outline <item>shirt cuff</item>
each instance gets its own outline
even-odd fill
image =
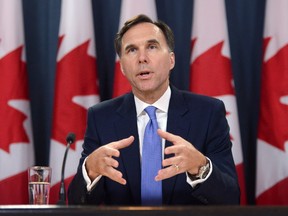
[[[103,175],[100,175],[95,179],[94,180],[92,183],[91,180],[88,175],[86,169],[86,161],[88,157],[86,157],[82,165],[82,174],[86,183],[87,192],[90,192],[99,181],[102,176]]]
[[[206,157],[209,163],[210,167],[209,173],[207,175],[204,179],[199,179],[192,181],[189,177],[187,171],[186,174],[186,180],[189,185],[191,185],[192,188],[195,188],[196,186],[197,185],[204,182],[208,179],[212,172],[213,168],[212,164],[210,159]]]

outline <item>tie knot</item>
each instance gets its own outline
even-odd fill
[[[150,119],[156,119],[156,110],[157,108],[153,106],[149,106],[145,108],[145,111],[148,115]]]

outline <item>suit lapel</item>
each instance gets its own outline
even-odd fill
[[[183,95],[176,89],[172,87],[171,88],[172,92],[169,106],[167,124],[167,132],[169,132],[173,134],[178,135],[182,137],[186,137],[189,130],[189,120],[185,119],[185,115],[188,111],[188,109],[183,97]],[[174,190],[177,178],[178,175],[175,176],[170,178],[163,181],[163,204],[169,204]],[[165,147],[165,148],[174,144],[166,140]],[[171,157],[174,155],[165,155],[165,158]]]
[[[132,135],[135,137],[134,142],[128,148],[122,149],[120,154],[123,162],[123,176],[126,172],[127,180],[127,185],[130,189],[132,195],[136,205],[141,203],[141,189],[140,184],[141,174],[140,159],[139,144],[139,140],[137,126],[137,117],[134,99],[132,92],[124,97],[123,104],[117,109],[118,119],[115,124],[117,135],[120,139],[126,138]]]

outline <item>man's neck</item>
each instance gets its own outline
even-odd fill
[[[148,104],[152,104],[154,103],[162,97],[167,90],[169,86],[168,84],[167,87],[160,91],[154,90],[150,92],[146,91],[148,92],[141,92],[139,95],[139,92],[136,92],[132,90],[133,94],[140,100]]]

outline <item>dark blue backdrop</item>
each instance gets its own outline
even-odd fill
[[[264,20],[265,0],[226,0],[227,17],[233,70],[240,121],[247,189],[248,203],[254,205],[256,142],[259,100],[262,42],[262,36]],[[61,0],[23,0],[28,72],[29,76],[29,88],[31,103],[36,160],[37,165],[48,165],[53,101],[56,59],[60,12]],[[112,97],[113,86],[115,53],[113,44],[114,36],[118,29],[121,0],[93,0],[97,53],[98,71],[101,100],[106,100]],[[193,0],[156,0],[158,18],[169,24],[175,34],[176,40],[176,65],[171,77],[171,82],[179,88],[188,90],[189,84],[190,45]]]

